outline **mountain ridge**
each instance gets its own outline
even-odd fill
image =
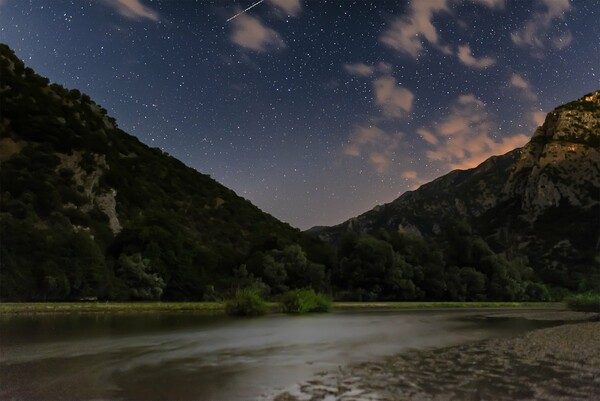
[[[562,241],[570,241],[569,252],[589,255],[584,263],[593,263],[593,254],[599,250],[600,244],[599,226],[600,182],[600,90],[596,90],[575,101],[559,106],[548,114],[543,125],[537,128],[531,139],[526,145],[499,156],[493,156],[472,169],[464,170],[454,170],[412,191],[407,192],[391,202],[374,208],[341,224],[327,228],[314,228],[309,231],[330,242],[338,242],[345,232],[372,233],[381,228],[429,237],[439,236],[444,222],[449,219],[465,219],[479,232],[488,236],[496,234],[502,227],[518,235],[521,246],[531,248],[533,244],[526,245],[526,241],[533,241],[547,253],[556,256],[550,251]],[[577,247],[569,236],[552,243],[540,244],[533,232],[547,214],[562,207],[576,209],[581,230],[592,237],[593,241],[576,238]],[[542,233],[542,242],[548,242]]]
[[[307,261],[324,262],[312,252],[318,252],[319,242],[271,216],[208,176],[191,168],[157,148],[151,148],[118,128],[116,121],[86,95],[50,82],[24,65],[7,45],[0,45],[0,142],[1,180],[0,207],[2,279],[0,283],[0,299],[37,300],[98,298],[102,299],[144,299],[203,300],[225,293],[237,285],[233,277],[252,282],[264,274],[257,266],[264,256],[292,248]],[[295,287],[296,283],[286,277],[285,285]],[[315,270],[325,270],[324,264],[315,263]]]

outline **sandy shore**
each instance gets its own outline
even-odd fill
[[[342,368],[336,372],[323,373],[314,380],[301,384],[296,388],[275,397],[275,401],[320,400],[326,401],[341,400],[416,400],[421,401],[464,400],[468,401],[481,400],[501,401],[506,400],[570,400],[600,400],[600,322],[593,321],[571,323],[551,328],[536,330],[515,338],[488,340],[436,350],[408,352],[379,361],[368,362]],[[586,316],[562,312],[557,315],[536,315],[529,318],[553,320],[576,320]]]

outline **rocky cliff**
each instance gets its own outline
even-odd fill
[[[543,125],[536,130],[529,143],[504,155],[492,157],[471,170],[455,170],[413,191],[405,193],[393,202],[383,205],[334,227],[317,230],[322,239],[336,241],[346,232],[370,233],[382,228],[434,238],[442,233],[445,223],[451,219],[465,220],[478,233],[494,244],[497,251],[505,251],[510,245],[528,253],[532,263],[538,266],[562,267],[577,266],[582,268],[593,263],[600,246],[600,91],[594,91],[577,100],[558,107],[548,114]]]

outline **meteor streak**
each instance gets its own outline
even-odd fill
[[[242,11],[235,15],[229,18],[226,22],[228,22],[232,20],[242,14],[256,6],[264,1],[265,0],[260,0],[258,1]]]

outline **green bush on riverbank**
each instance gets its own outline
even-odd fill
[[[234,298],[227,302],[225,309],[227,314],[237,316],[256,316],[265,314],[267,311],[267,307],[266,303],[258,293],[252,289],[242,289],[237,291]]]
[[[600,313],[600,294],[590,293],[585,294],[580,294],[570,297],[566,300],[567,306],[571,309],[576,311],[587,312],[591,312]]]
[[[330,298],[324,294],[318,293],[311,289],[301,289],[290,291],[283,295],[281,303],[283,312],[288,313],[302,313],[325,312],[329,311],[331,304]]]

